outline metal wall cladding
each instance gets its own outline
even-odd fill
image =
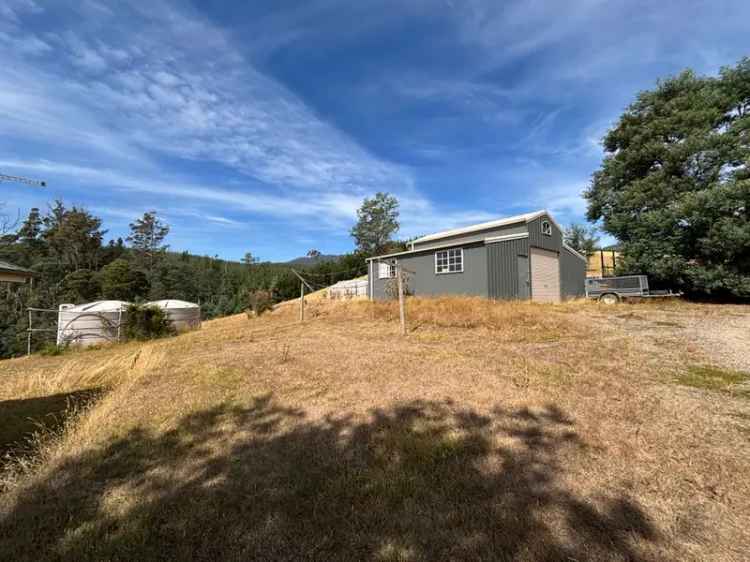
[[[563,298],[572,298],[581,297],[585,295],[586,262],[566,248],[563,248],[560,257],[561,281]]]
[[[527,237],[487,244],[486,249],[488,257],[488,294],[490,298],[499,299],[511,299],[520,298],[522,292],[519,286],[518,256],[528,256],[529,246]]]
[[[529,241],[530,246],[557,252],[562,251],[562,233],[548,215],[543,215],[536,218],[528,223]],[[547,235],[542,232],[542,223],[546,221],[549,222],[551,227],[551,234]]]

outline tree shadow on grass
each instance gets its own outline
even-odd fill
[[[27,454],[32,452],[34,434],[58,431],[64,424],[69,415],[79,407],[88,403],[97,398],[103,393],[103,389],[96,388],[32,398],[0,401],[0,469],[8,458]]]
[[[315,422],[265,396],[248,407],[224,406],[189,415],[173,431],[158,435],[139,429],[101,449],[65,461],[41,481],[22,491],[0,511],[0,559],[29,560],[489,560],[643,560],[644,545],[660,541],[657,532],[637,504],[624,497],[591,503],[567,490],[560,481],[565,471],[563,456],[585,449],[570,420],[553,405],[541,411],[497,409],[487,417],[449,402],[415,402],[373,412],[367,423],[343,416]]]

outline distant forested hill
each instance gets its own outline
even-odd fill
[[[297,266],[308,267],[327,262],[335,262],[339,260],[344,256],[340,255],[324,255],[320,255],[311,257],[307,256],[299,257],[283,263],[292,266]]]

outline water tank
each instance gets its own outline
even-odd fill
[[[199,328],[201,325],[201,315],[200,306],[196,304],[180,300],[167,299],[163,300],[155,301],[145,303],[149,306],[157,306],[163,310],[177,332],[181,332]]]
[[[98,301],[80,305],[64,304],[60,305],[58,315],[57,345],[67,345],[86,346],[120,341],[123,337],[122,328],[126,320],[126,310],[129,303],[124,301],[111,300],[107,301]]]

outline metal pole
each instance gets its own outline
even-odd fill
[[[119,343],[121,340],[121,335],[122,315],[122,307],[119,308],[118,315],[117,336],[117,342]]]
[[[305,287],[303,282],[299,285],[301,286],[300,307],[300,322],[304,322],[304,289]]]
[[[396,269],[398,287],[400,320],[401,332],[402,335],[406,335],[405,305],[404,292],[402,274],[402,268],[400,264],[397,264]]]

